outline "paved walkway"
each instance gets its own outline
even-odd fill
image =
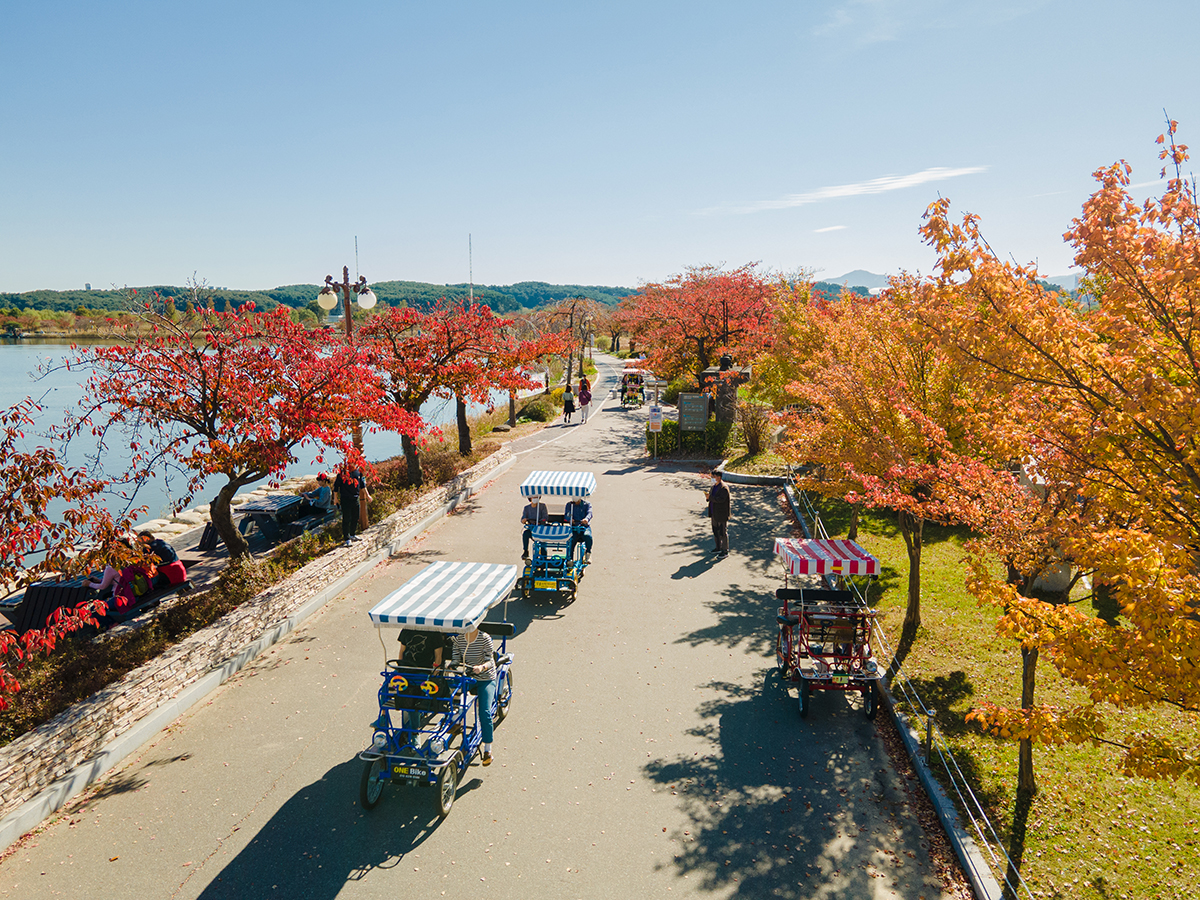
[[[774,590],[782,581],[770,540],[787,529],[773,488],[734,487],[730,558],[714,562],[697,465],[647,465],[640,442],[644,409],[625,412],[610,399],[586,426],[553,426],[516,445],[518,463],[396,558],[378,566],[298,630],[158,736],[92,794],[0,862],[0,897],[285,898],[630,898],[634,897],[935,898],[944,896],[925,860],[924,838],[878,737],[853,698],[818,693],[807,721],[774,675]],[[494,765],[469,769],[449,818],[439,823],[428,790],[389,788],[369,815],[358,807],[359,751],[369,739],[384,649],[365,611],[431,560],[519,561],[519,483],[534,469],[582,469],[596,473],[594,560],[571,606],[509,603],[516,692],[511,714],[497,730]]]

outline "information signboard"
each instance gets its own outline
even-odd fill
[[[680,430],[684,432],[705,432],[709,416],[709,398],[707,394],[691,393],[681,393],[678,399]]]
[[[649,428],[651,432],[661,432],[663,418],[661,406],[649,406]]]

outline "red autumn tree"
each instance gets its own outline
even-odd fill
[[[374,367],[385,375],[386,392],[394,408],[419,420],[421,406],[431,397],[458,398],[489,403],[492,389],[513,390],[537,386],[528,376],[525,366],[544,351],[537,341],[519,341],[504,333],[511,321],[496,317],[489,307],[477,304],[468,308],[440,301],[428,310],[392,307],[372,317],[357,333],[359,343]],[[401,434],[410,485],[422,484],[417,436],[420,430]]]
[[[0,584],[6,597],[49,575],[58,573],[75,574],[88,571],[116,544],[116,536],[129,530],[129,520],[115,521],[97,500],[106,483],[79,469],[67,470],[51,447],[25,448],[38,406],[28,399],[0,413]],[[0,711],[8,706],[5,696],[21,690],[15,674],[31,654],[50,652],[59,638],[87,623],[95,624],[94,615],[104,611],[104,604],[98,601],[58,610],[50,620],[18,636],[14,630],[0,631]]]
[[[628,331],[646,342],[649,368],[668,379],[687,373],[693,373],[698,380],[703,370],[716,364],[723,352],[729,351],[739,365],[749,364],[769,343],[771,338],[771,285],[757,272],[754,263],[728,271],[716,266],[692,267],[662,283],[646,283],[638,293],[622,302],[622,314]]]
[[[230,507],[233,496],[243,487],[264,478],[281,475],[302,445],[315,444],[353,454],[348,434],[353,422],[367,419],[415,435],[419,420],[406,416],[387,403],[379,377],[340,336],[322,330],[310,331],[292,321],[285,307],[266,313],[227,313],[198,308],[193,324],[179,324],[148,309],[139,316],[142,334],[127,333],[120,345],[79,350],[67,367],[88,372],[84,405],[68,427],[74,432],[90,427],[104,445],[118,434],[126,435],[134,451],[128,478],[135,483],[153,472],[183,469],[188,475],[179,504],[186,504],[214,475],[226,478],[211,505],[211,519],[234,560],[248,555],[248,543],[233,524]]]

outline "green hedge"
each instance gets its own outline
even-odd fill
[[[540,422],[548,422],[554,420],[559,413],[559,409],[552,398],[540,394],[538,397],[526,403],[521,409],[518,417]]]
[[[659,456],[672,455],[699,455],[711,458],[723,457],[733,435],[733,423],[718,422],[714,420],[709,421],[704,432],[688,432],[683,434],[683,442],[681,450],[679,424],[676,420],[663,420],[661,432],[657,435],[657,452]],[[654,452],[654,435],[646,423],[645,428],[647,453]]]

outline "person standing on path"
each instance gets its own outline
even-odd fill
[[[569,383],[565,388],[563,396],[564,408],[564,423],[570,424],[572,414],[575,412],[575,399],[572,393]]]
[[[343,542],[347,547],[355,538],[360,516],[359,496],[363,480],[362,472],[347,461],[338,473],[333,486],[335,501],[341,508]]]
[[[715,544],[714,552],[720,560],[726,558],[729,552],[728,531],[728,522],[730,515],[731,504],[730,493],[724,483],[722,472],[716,469],[713,473],[714,483],[708,494],[708,511],[711,521]]]
[[[578,394],[579,405],[581,414],[581,424],[586,424],[588,418],[589,406],[592,398],[589,381],[585,376],[580,379]]]

